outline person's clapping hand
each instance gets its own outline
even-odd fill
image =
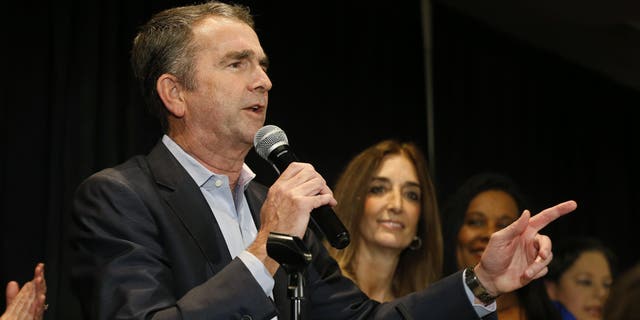
[[[6,299],[7,307],[5,312],[0,316],[0,320],[39,320],[43,318],[43,314],[47,307],[45,303],[46,297],[46,281],[44,275],[44,264],[39,262],[34,271],[34,278],[30,281],[26,283],[20,288],[19,284],[15,281],[11,281],[7,284],[6,291]]]

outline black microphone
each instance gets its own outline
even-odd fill
[[[254,146],[257,153],[263,158],[271,163],[279,174],[283,172],[288,166],[292,162],[298,161],[296,156],[289,147],[288,140],[283,130],[274,125],[267,125],[258,130],[254,138]],[[325,205],[311,210],[311,217],[333,247],[339,249],[345,248],[350,242],[349,234],[345,227],[330,206]]]

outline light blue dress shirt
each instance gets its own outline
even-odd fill
[[[265,294],[273,298],[274,279],[261,261],[245,249],[256,239],[257,229],[244,194],[249,182],[256,176],[248,166],[244,164],[235,190],[231,193],[228,177],[224,175],[219,175],[211,172],[186,152],[168,136],[164,134],[162,141],[168,149],[193,179],[200,189],[218,223],[232,258],[238,257],[246,266],[264,290]]]

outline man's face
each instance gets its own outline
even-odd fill
[[[186,133],[207,139],[209,137],[252,146],[255,133],[264,125],[268,100],[268,92],[273,85],[266,73],[267,67],[267,58],[253,29],[240,21],[210,16],[193,27],[195,47],[194,68],[195,89],[184,93],[187,107],[184,120]]]

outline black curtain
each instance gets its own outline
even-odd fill
[[[533,212],[570,199],[578,201],[578,210],[556,221],[542,231],[556,239],[567,235],[589,235],[599,238],[616,252],[620,270],[640,262],[640,251],[631,249],[637,241],[633,235],[640,224],[639,211],[635,205],[640,196],[636,181],[640,178],[638,147],[640,132],[634,111],[640,103],[640,93],[629,86],[612,81],[608,76],[563,58],[554,52],[533,47],[527,41],[515,38],[503,30],[498,30],[446,5],[446,1],[437,1],[434,7],[434,75],[436,151],[436,164],[439,180],[438,188],[441,198],[445,198],[470,175],[480,171],[498,171],[512,176],[534,202]]]

